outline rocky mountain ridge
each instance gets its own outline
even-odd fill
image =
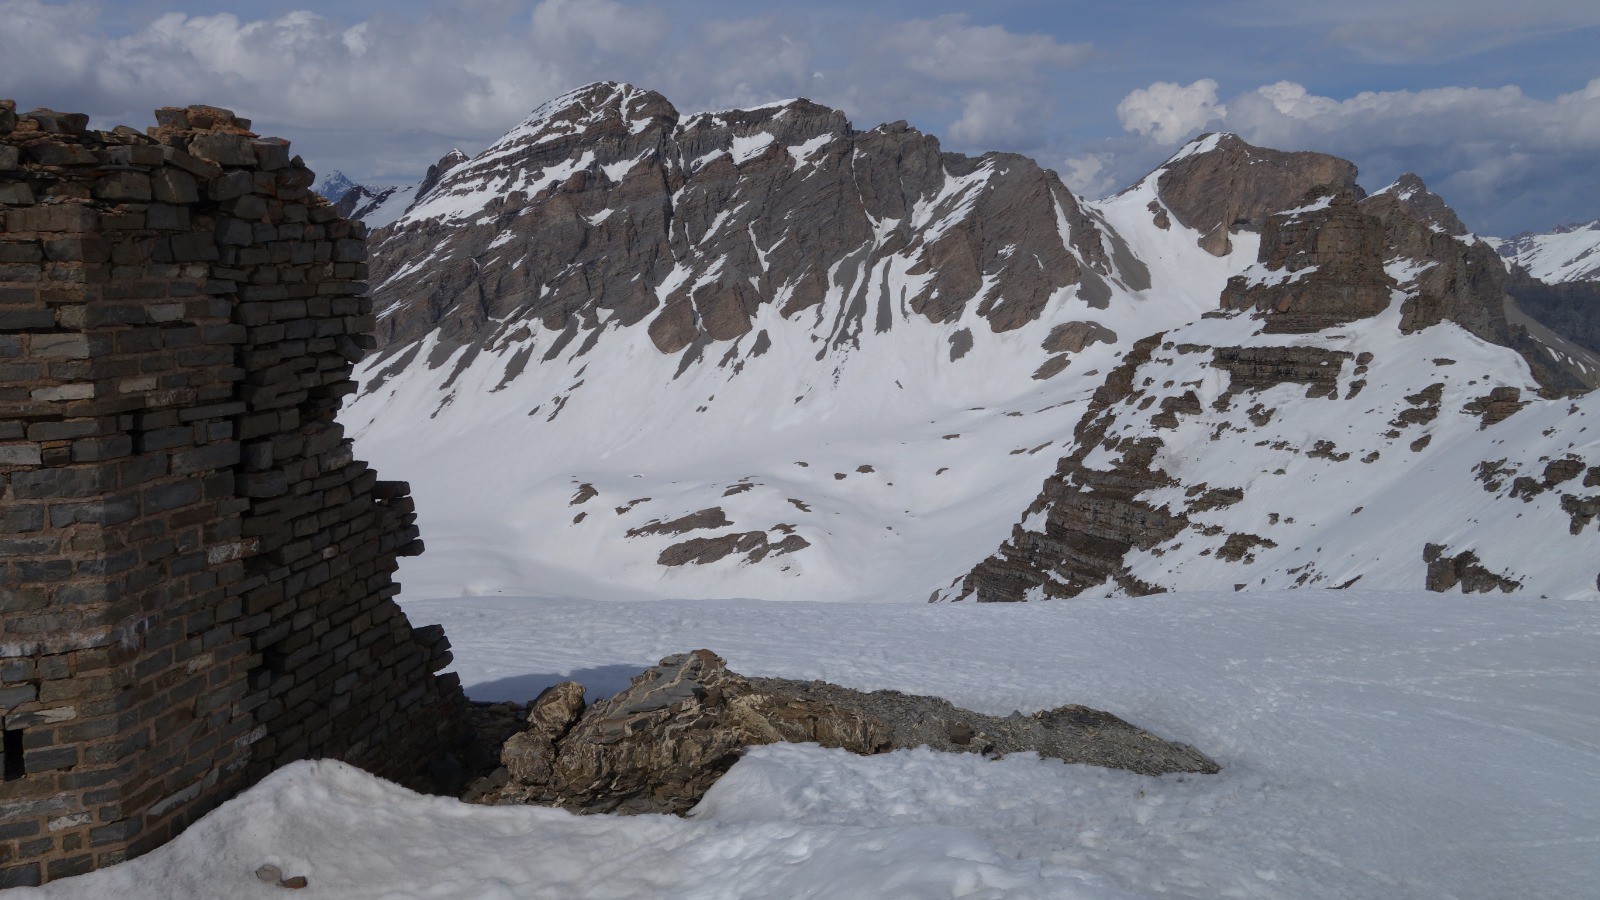
[[[685,118],[656,93],[604,83],[558,97],[477,157],[444,160],[398,218],[374,236],[374,286],[384,343],[350,412],[365,452],[411,478],[434,552],[414,570],[424,592],[531,590],[586,596],[898,597],[936,595],[996,599],[1234,584],[1325,584],[1338,571],[1409,588],[1464,552],[1525,590],[1590,590],[1595,579],[1569,551],[1594,545],[1588,532],[1544,539],[1508,566],[1463,519],[1565,533],[1590,496],[1578,490],[1488,496],[1474,466],[1539,480],[1538,461],[1595,455],[1581,425],[1589,400],[1535,399],[1591,387],[1600,362],[1512,315],[1499,262],[1414,175],[1366,198],[1346,160],[1255,148],[1231,135],[1203,135],[1128,190],[1091,204],[1072,196],[1052,173],[1016,155],[958,156],[903,122],[858,132],[839,112],[802,100]],[[1342,486],[1418,484],[1477,503],[1435,512],[1404,541],[1379,545],[1352,531],[1333,549],[1304,550],[1255,522],[1184,539],[1192,502],[1253,511],[1258,497],[1311,490],[1284,475],[1309,461],[1336,467]],[[1550,416],[1539,437],[1514,429],[1527,460],[1471,436],[1486,414],[1516,412],[1519,423]],[[1261,477],[1193,480],[1188,467],[1220,454],[1270,465]],[[1333,511],[1296,508],[1296,527],[1331,528]],[[1196,492],[1179,504],[1163,500],[1175,481]],[[1265,579],[1266,542],[1287,548]],[[1446,446],[1471,463],[1436,470]],[[1284,405],[1284,389],[1329,400]],[[1181,572],[1141,562],[1166,556]]]
[[[1054,292],[1078,285],[1103,300],[1107,280],[1138,286],[1145,278],[1137,261],[1124,254],[1118,266],[1099,231],[1055,175],[1024,158],[991,153],[979,160],[941,152],[937,141],[900,122],[857,133],[839,112],[803,100],[683,119],[663,96],[619,85],[597,85],[556,99],[479,156],[446,172],[377,238],[383,250],[373,279],[386,342],[401,345],[436,330],[449,341],[476,342],[514,331],[496,322],[538,320],[546,329],[588,335],[648,319],[648,333],[659,351],[673,354],[750,334],[759,308],[827,321],[830,343],[853,342],[864,328],[887,329],[895,305],[935,322],[951,322],[972,302],[993,331],[1008,331],[1036,319]],[[849,282],[836,309],[824,300],[840,282]],[[986,288],[998,280],[1011,288],[1001,295]]]
[[[1350,190],[1318,189],[1301,205],[1268,218],[1257,264],[1229,281],[1217,314],[1138,341],[1096,392],[1058,468],[1002,547],[936,598],[999,601],[1070,597],[1097,591],[1139,594],[1214,587],[1230,577],[1235,588],[1421,584],[1433,590],[1582,592],[1600,583],[1593,563],[1600,495],[1600,443],[1585,434],[1600,409],[1595,396],[1540,400],[1533,370],[1518,385],[1500,384],[1494,373],[1517,370],[1516,336],[1505,320],[1503,273],[1483,243],[1462,243],[1440,224],[1442,203],[1412,177],[1362,200]]]

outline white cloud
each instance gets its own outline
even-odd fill
[[[906,68],[925,78],[947,83],[993,85],[1033,76],[1039,69],[1066,68],[1080,64],[1090,57],[1092,50],[1089,44],[1064,44],[1045,34],[1016,34],[1000,26],[971,25],[966,14],[949,14],[932,19],[914,20],[899,23],[890,28],[883,45],[898,57]]]
[[[1229,100],[1223,122],[1251,139],[1296,143],[1317,139],[1345,144],[1432,144],[1444,147],[1466,143],[1528,146],[1553,151],[1600,148],[1600,78],[1580,90],[1545,101],[1531,98],[1515,85],[1496,88],[1445,87],[1418,91],[1363,92],[1344,100],[1312,94],[1303,86],[1289,81],[1268,85]]]
[[[1172,143],[1212,121],[1226,116],[1227,109],[1217,102],[1218,82],[1206,77],[1186,86],[1168,82],[1155,82],[1148,87],[1130,92],[1117,106],[1118,119],[1126,130],[1151,137],[1161,144]]]
[[[976,145],[987,145],[1027,139],[1034,129],[1037,112],[1037,98],[1015,92],[1003,91],[977,90],[965,94],[962,103],[962,115],[949,126],[948,137],[959,144]]]
[[[664,92],[677,103],[685,103],[684,112],[747,106],[806,94],[815,81],[813,51],[806,37],[806,23],[781,13],[739,20],[712,20],[695,28],[693,39],[654,69],[648,85]]]
[[[593,80],[623,80],[660,91],[686,112],[756,104],[800,95],[843,108],[864,128],[886,120],[918,118],[963,149],[1042,148],[1053,109],[1046,79],[1087,59],[1090,47],[974,22],[963,14],[895,22],[864,13],[854,34],[841,37],[837,19],[804,6],[736,20],[683,13],[649,0],[467,0],[415,8],[400,6],[355,22],[308,10],[260,15],[163,13],[118,34],[98,0],[0,0],[0,82],[26,106],[43,103],[92,113],[99,125],[146,122],[151,107],[204,102],[233,108],[265,130],[288,135],[315,164],[367,177],[418,173],[454,143],[471,150],[495,138],[542,101]]]
[[[531,17],[532,33],[537,36],[543,49],[590,47],[603,53],[635,52],[658,44],[666,35],[667,27],[666,16],[661,10],[648,7],[625,6],[613,0],[542,0],[534,9]]]
[[[668,32],[666,15],[656,6],[600,0],[549,0],[479,9],[470,17],[443,10],[417,18],[383,13],[351,26],[305,9],[251,20],[227,12],[213,15],[161,14],[126,35],[110,36],[97,3],[0,0],[0,81],[25,107],[41,103],[94,113],[98,125],[146,123],[153,107],[204,102],[228,107],[255,120],[258,128],[284,134],[332,165],[369,175],[418,173],[454,143],[481,144],[501,134],[541,101],[589,81],[646,74],[635,61],[651,59]]]
[[[1057,170],[1063,181],[1074,193],[1084,197],[1095,198],[1107,195],[1121,186],[1117,180],[1110,164],[1111,160],[1099,154],[1090,154],[1065,158]]]
[[[889,23],[864,35],[856,45],[846,76],[852,86],[844,100],[847,110],[868,122],[906,118],[909,111],[938,110],[951,117],[937,132],[953,146],[972,152],[998,148],[1037,152],[1047,144],[1056,106],[1049,86],[1050,79],[1091,59],[1095,51],[1089,43],[1064,43],[1049,35],[1016,33],[998,25],[977,25],[965,13]]]

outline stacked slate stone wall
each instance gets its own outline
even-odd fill
[[[231,112],[205,107],[160,110],[149,132],[88,130],[86,116],[40,111],[18,115],[12,102],[0,101],[0,758],[0,887],[41,882],[106,865],[154,848],[233,794],[290,760],[332,756],[415,786],[461,736],[464,700],[454,675],[435,675],[450,659],[441,629],[413,629],[394,600],[396,557],[421,551],[406,484],[384,481],[357,459],[335,415],[374,324],[365,289],[365,231],[308,191],[314,176],[281,140],[257,137]]]

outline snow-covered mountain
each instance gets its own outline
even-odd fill
[[[330,202],[336,204],[353,191],[364,190],[362,186],[351,179],[341,171],[334,170],[319,177],[311,189]]]
[[[1600,281],[1600,220],[1592,222],[1564,225],[1544,233],[1524,233],[1508,238],[1485,238],[1507,262],[1524,268],[1534,278],[1549,284],[1585,281]]]
[[[1167,537],[1138,551],[1186,565],[1176,577],[1116,554],[1116,577],[1077,589],[1134,593],[1176,580],[1194,588],[1293,582],[1310,569],[1377,587],[1419,587],[1429,578],[1428,543],[1465,573],[1479,560],[1526,591],[1592,592],[1596,540],[1589,495],[1560,463],[1548,487],[1529,493],[1546,459],[1600,460],[1586,426],[1593,404],[1535,398],[1600,367],[1506,322],[1502,271],[1490,250],[1451,229],[1443,202],[1408,182],[1361,200],[1353,165],[1330,156],[1257,149],[1230,135],[1205,135],[1125,192],[1091,205],[1075,198],[1052,172],[1019,155],[954,155],[903,122],[857,132],[839,112],[802,100],[684,118],[658,93],[601,83],[551,101],[478,157],[442,160],[392,223],[375,233],[372,272],[382,348],[362,369],[363,389],[345,414],[368,458],[411,479],[430,550],[400,572],[411,597],[508,591],[593,597],[685,596],[888,600],[995,593],[962,589],[1003,542],[1041,526],[1040,485],[1077,465],[1112,469],[1088,435],[1120,392],[1104,440],[1144,446],[1169,417],[1182,472],[1157,452],[1120,492],[1144,508],[1182,515],[1196,495],[1236,514],[1287,521],[1270,536],[1253,521],[1204,522],[1201,538]],[[1333,526],[1352,512],[1288,473],[1312,462],[1336,468],[1316,484],[1383,484],[1402,540]],[[1305,378],[1276,360],[1286,347],[1348,361]],[[1403,503],[1394,486],[1418,481],[1458,502],[1447,509]],[[1486,545],[1496,528],[1518,534],[1514,567]],[[1086,535],[1116,542],[1119,527],[1090,508]],[[1503,414],[1528,407],[1480,434],[1484,407]],[[1310,384],[1341,399],[1289,402]],[[1338,540],[1290,540],[1322,529]],[[1283,549],[1267,567],[1263,539]]]
[[[1600,419],[1600,396],[1538,400],[1539,386],[1511,346],[1499,266],[1484,244],[1464,244],[1407,208],[1408,193],[1390,188],[1363,200],[1351,192],[1323,194],[1268,220],[1258,262],[1228,283],[1221,313],[1139,340],[1097,392],[1057,468],[1007,543],[941,596],[1001,600],[1207,588],[1403,586],[1474,592],[1527,590],[1565,596],[1593,592],[1600,569],[1600,529],[1590,527],[1600,505],[1600,440],[1587,433]]]
[[[345,218],[360,220],[373,230],[392,223],[416,202],[418,194],[431,188],[442,172],[468,158],[459,150],[453,150],[430,168],[423,180],[414,184],[370,187],[354,182],[337,169],[320,179],[312,189],[334,204],[336,211]]]

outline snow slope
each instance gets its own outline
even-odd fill
[[[867,758],[805,745],[755,748],[717,784],[690,818],[581,816],[540,808],[480,808],[412,794],[332,761],[293,764],[211,815],[171,844],[130,863],[15,894],[20,898],[271,898],[285,895],[252,875],[265,862],[310,879],[304,898],[932,898],[1568,898],[1592,895],[1600,821],[1599,621],[1592,601],[1505,602],[1502,598],[1354,590],[1206,594],[1001,606],[701,602],[615,603],[487,598],[406,603],[414,622],[443,621],[454,642],[458,670],[475,697],[523,699],[570,675],[605,693],[662,655],[705,645],[740,671],[937,694],[986,713],[1086,702],[1204,750],[1224,765],[1219,776],[1152,778],[1019,756],[999,761],[914,750]]]
[[[1471,549],[1481,564],[1533,596],[1596,597],[1600,562],[1600,528],[1569,513],[1596,487],[1594,476],[1545,487],[1542,476],[1551,461],[1569,458],[1592,467],[1600,458],[1600,392],[1574,399],[1540,400],[1517,354],[1479,339],[1449,322],[1407,336],[1399,332],[1399,303],[1377,317],[1309,335],[1264,335],[1249,317],[1212,318],[1168,331],[1150,360],[1133,373],[1137,392],[1106,413],[1114,420],[1082,462],[1086,470],[1113,471],[1128,448],[1160,441],[1152,466],[1164,484],[1139,494],[1138,503],[1188,516],[1177,534],[1126,555],[1127,573],[1142,583],[1169,590],[1195,590],[1235,584],[1252,589],[1350,584],[1422,586],[1427,580],[1426,545],[1439,545],[1448,557]],[[1288,381],[1258,390],[1241,389],[1212,356],[1213,348],[1310,348],[1346,354],[1333,397],[1309,399],[1306,384]],[[1507,421],[1485,427],[1477,406],[1492,386],[1518,387],[1529,405]],[[1028,558],[1026,531],[1045,532],[1050,504],[1036,504],[1000,555]],[[1122,588],[1110,581],[1088,588],[1089,595],[1117,594]],[[1229,503],[1208,503],[1216,490],[1237,491]],[[1187,396],[1189,408],[1173,416],[1167,408]],[[972,595],[970,586],[945,593],[952,600]],[[1051,558],[1034,557],[1052,579]],[[1247,539],[1242,558],[1227,551]]]
[[[1545,233],[1525,233],[1509,238],[1485,238],[1508,263],[1522,266],[1536,279],[1552,284],[1570,281],[1600,281],[1600,221],[1562,226]]]

